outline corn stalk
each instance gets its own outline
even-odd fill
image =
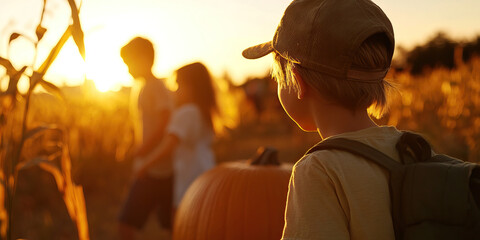
[[[0,57],[0,63],[6,70],[6,76],[9,82],[7,90],[0,93],[0,198],[0,239],[12,239],[12,221],[14,205],[14,199],[19,170],[35,165],[39,166],[53,175],[56,181],[58,189],[62,195],[69,214],[77,227],[79,239],[89,239],[88,230],[88,222],[86,216],[84,197],[82,188],[74,184],[71,178],[71,160],[68,152],[66,132],[56,127],[39,127],[29,130],[27,123],[31,97],[36,87],[40,85],[53,94],[63,95],[58,87],[44,79],[45,74],[68,39],[72,36],[82,57],[85,58],[85,51],[82,30],[79,19],[79,11],[74,0],[68,0],[71,10],[73,23],[67,28],[55,46],[51,49],[50,53],[38,69],[34,69],[37,53],[38,44],[47,30],[42,25],[46,4],[45,0],[39,23],[35,31],[37,39],[34,40],[20,33],[11,34],[9,44],[19,37],[23,37],[32,42],[35,48],[35,56],[31,66],[24,66],[18,71],[7,58]],[[63,137],[61,142],[57,144],[62,146],[59,152],[54,152],[48,155],[26,160],[22,157],[25,143],[39,134],[48,131],[61,131]],[[24,97],[25,103],[21,119],[15,119],[15,112],[18,100],[22,97],[19,93],[17,85],[20,78],[24,75],[27,68],[33,69],[33,73],[29,76],[30,84],[28,91]],[[15,136],[15,131],[20,125],[20,136]],[[61,164],[53,164],[58,161]]]

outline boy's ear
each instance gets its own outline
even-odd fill
[[[303,79],[303,78],[294,67],[293,69],[292,69],[295,76],[295,79],[298,85],[297,97],[298,99],[302,99],[304,98],[307,91],[306,84]]]

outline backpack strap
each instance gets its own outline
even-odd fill
[[[399,168],[402,164],[388,156],[382,152],[366,144],[357,141],[344,138],[333,138],[331,139],[327,139],[317,144],[308,150],[306,154],[321,150],[331,150],[333,149],[346,151],[351,153],[362,157],[377,164],[390,171],[394,171]]]
[[[310,154],[316,151],[325,150],[339,150],[346,151],[364,158],[377,164],[389,171],[390,175],[389,184],[389,189],[391,201],[392,213],[392,217],[396,239],[402,239],[402,231],[404,226],[402,225],[401,200],[401,188],[405,169],[403,165],[382,152],[366,144],[357,141],[344,138],[330,138],[332,139],[327,139],[317,144],[308,150],[306,154]]]
[[[403,133],[396,145],[396,147],[400,156],[400,159],[403,164],[410,164],[416,162],[424,162],[429,161],[432,156],[432,152],[430,144],[420,135],[412,132],[407,131],[403,131]]]

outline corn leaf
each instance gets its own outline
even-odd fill
[[[75,193],[77,210],[76,214],[77,220],[76,222],[78,231],[79,239],[82,240],[87,240],[89,239],[88,222],[86,211],[85,196],[84,198],[83,188],[80,186],[75,186]]]
[[[44,76],[46,72],[57,56],[61,49],[64,45],[65,43],[71,35],[72,27],[72,25],[70,25],[59,40],[43,63],[37,71],[40,75],[42,77]]]
[[[36,29],[36,33],[37,39],[39,42],[43,37],[47,30],[47,29],[43,27],[39,24]]]
[[[67,182],[72,183],[71,176],[71,160],[69,152],[68,147],[65,147],[62,152],[61,163],[63,171],[65,175],[66,181],[69,181]]]
[[[10,36],[8,44],[9,43],[10,45],[11,42],[21,36],[21,34],[17,33],[12,33]]]
[[[0,57],[0,65],[1,65],[6,68],[7,75],[11,76],[17,72],[15,68],[13,66],[11,62],[7,59]]]
[[[37,85],[43,78],[43,74],[40,73],[36,71],[34,71],[30,77],[30,90],[33,91]]]
[[[6,93],[15,96],[18,91],[18,82],[21,76],[25,71],[27,67],[25,65],[20,71],[16,71],[16,73],[10,76],[10,80]]]
[[[44,89],[53,95],[57,96],[58,97],[63,100],[65,99],[65,98],[60,88],[55,85],[52,83],[46,81],[42,79],[41,79],[39,83]]]
[[[5,197],[6,195],[5,191],[6,191],[5,187],[5,183],[2,177],[2,184],[0,184],[0,238],[2,239],[6,239],[8,223],[8,215],[7,210],[5,207]]]
[[[19,163],[16,167],[17,171],[29,168],[35,166],[39,165],[42,163],[48,162],[48,157],[46,156],[40,156],[38,157],[37,157],[28,161]]]
[[[43,6],[40,20],[38,26],[37,25],[36,31],[37,41],[40,41],[43,37],[45,33],[47,30],[46,28],[42,27],[42,24],[46,8],[46,0],[43,1]]]
[[[71,10],[73,22],[72,27],[73,25],[72,31],[72,35],[74,40],[83,59],[85,60],[85,54],[84,35],[83,30],[82,30],[79,18],[79,13],[76,4],[74,0],[68,0]]]
[[[64,143],[63,134],[63,130],[55,125],[54,124],[50,125],[45,125],[36,127],[27,131],[24,137],[24,147],[22,151],[22,155],[24,159],[34,159],[40,156],[49,161],[55,162],[56,165],[61,166],[60,160],[62,156],[62,151]]]
[[[48,82],[43,79],[43,74],[40,73],[36,71],[35,70],[30,78],[30,87],[32,91],[34,90],[37,85],[41,85],[47,92],[58,97],[59,98],[63,100],[65,99],[61,89],[52,83]]]
[[[27,139],[32,138],[36,136],[38,136],[38,134],[42,133],[48,130],[61,130],[60,128],[55,125],[43,125],[34,128],[27,131],[24,137],[24,139]]]
[[[73,221],[77,221],[76,220],[75,199],[73,194],[74,194],[72,187],[73,187],[72,185],[68,184],[66,184],[65,187],[65,191],[63,197],[63,199],[70,217]]]
[[[65,188],[65,180],[62,174],[62,172],[60,168],[50,161],[40,161],[37,165],[47,172],[51,173],[55,180],[57,184],[57,187],[60,193],[64,194]]]
[[[64,186],[63,198],[68,211],[71,218],[75,223],[77,227],[79,239],[82,240],[89,240],[88,226],[88,222],[86,213],[85,200],[82,187],[78,186],[72,181],[71,170],[71,161],[69,152],[66,146],[63,150],[61,159],[62,163]]]

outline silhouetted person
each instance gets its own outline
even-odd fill
[[[178,206],[185,192],[190,185],[199,175],[213,167],[215,164],[215,158],[212,145],[215,136],[214,125],[214,117],[218,112],[214,89],[211,77],[207,69],[202,63],[196,62],[180,68],[176,71],[176,80],[178,87],[176,94],[176,106],[166,130],[166,135],[158,149],[148,157],[146,164],[141,167],[137,174],[142,177],[150,167],[160,163],[168,162],[174,165],[174,208]],[[171,154],[173,158],[165,158]]]
[[[148,39],[137,37],[133,39],[121,49],[121,56],[128,67],[130,73],[135,80],[142,86],[138,95],[138,102],[136,108],[138,108],[138,122],[142,127],[134,129],[139,132],[141,136],[138,147],[134,155],[134,171],[136,172],[145,165],[145,159],[158,147],[164,135],[166,126],[170,117],[174,104],[170,91],[166,88],[162,79],[158,79],[152,72],[152,68],[154,61],[154,50],[153,45]],[[151,212],[158,209],[158,217],[162,226],[171,230],[172,224],[173,169],[171,161],[162,161],[150,166],[141,176],[136,175],[133,182],[120,214],[119,221],[120,221],[119,232],[121,239],[134,239],[135,233],[143,227]]]

